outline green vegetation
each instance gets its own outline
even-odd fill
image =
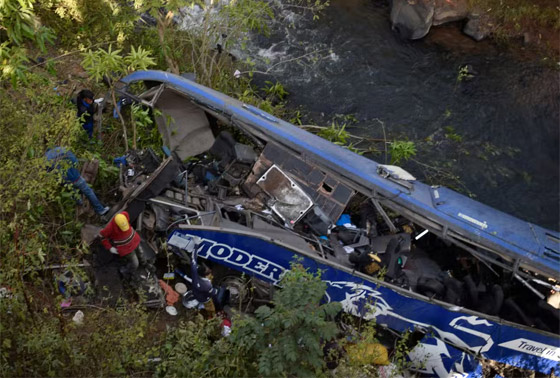
[[[348,377],[377,376],[377,366],[373,364],[369,363],[367,355],[371,345],[379,343],[377,336],[377,329],[375,320],[364,322],[348,314],[341,315],[341,323],[349,336],[343,341],[341,341],[342,346],[347,350],[350,356],[342,360],[340,365],[337,370],[341,376]],[[375,353],[373,358],[382,358],[379,353]]]
[[[412,332],[408,331],[403,333],[399,339],[397,340],[394,352],[394,356],[393,356],[395,363],[399,368],[399,372],[403,372],[411,366],[411,362],[407,360],[407,355],[410,349],[408,345],[409,339]]]
[[[341,145],[346,145],[350,136],[346,130],[346,124],[340,125],[333,121],[329,127],[322,129],[316,134],[336,144]]]
[[[154,347],[154,341],[147,336],[151,328],[149,316],[144,309],[134,305],[127,305],[117,309],[95,309],[88,311],[84,325],[78,326],[58,310],[55,303],[42,303],[42,308],[37,304],[31,304],[39,307],[36,312],[29,312],[22,301],[15,297],[0,300],[0,309],[2,313],[0,328],[2,334],[1,359],[0,369],[3,376],[9,377],[24,376],[40,376],[45,377],[123,375],[136,371],[141,372],[151,368],[148,359],[151,353],[157,351]],[[34,301],[43,301],[44,297],[28,297]]]
[[[325,294],[326,284],[320,280],[320,272],[312,274],[296,264],[289,273],[284,276],[281,282],[283,289],[275,293],[273,303],[275,307],[262,306],[256,310],[255,317],[245,318],[232,338],[233,342],[247,347],[250,355],[254,357],[257,363],[259,375],[268,376],[290,375],[297,376],[316,376],[322,372],[324,365],[322,346],[322,342],[329,341],[335,337],[337,330],[333,317],[341,310],[341,305],[337,303],[320,304]]]
[[[391,164],[398,164],[402,161],[406,161],[416,155],[416,147],[414,142],[401,140],[399,141],[394,141],[389,144],[390,148],[389,148],[391,159]]]
[[[84,58],[81,64],[93,80],[100,82],[105,78],[110,77],[109,84],[109,90],[113,106],[117,113],[122,126],[125,151],[128,151],[128,147],[127,126],[117,103],[114,87],[114,83],[119,79],[127,74],[137,70],[145,70],[155,65],[155,61],[151,58],[151,53],[140,46],[136,49],[131,45],[130,52],[125,56],[120,55],[121,50],[112,50],[111,44],[107,50],[101,48],[95,51],[88,50],[83,54]],[[136,150],[137,144],[136,145],[137,136],[136,123],[133,116],[131,124],[133,131],[132,148]],[[138,110],[134,113],[139,114]]]
[[[488,25],[491,29],[494,40],[505,44],[522,36],[526,44],[530,44],[537,48],[543,56],[543,63],[552,63],[557,70],[556,65],[560,51],[559,41],[560,21],[560,14],[557,1],[553,0],[469,0],[469,5],[472,10],[489,18]]]
[[[25,64],[30,62],[30,58],[27,54],[25,44],[30,42],[34,44],[41,52],[45,52],[47,43],[51,43],[54,37],[51,30],[41,25],[33,10],[33,0],[5,0],[0,3],[0,60],[1,80],[10,79],[15,87],[19,81],[26,82]]]
[[[540,0],[536,1],[524,0],[512,0],[505,2],[498,0],[469,0],[471,8],[480,9],[487,12],[495,18],[498,22],[497,28],[513,28],[519,32],[523,27],[532,26],[551,28],[555,30],[560,30],[560,18],[558,12],[558,4],[556,1]]]
[[[315,20],[319,19],[321,12],[325,10],[330,4],[329,0],[324,1],[320,0],[291,0],[286,2],[286,6],[290,7],[294,7],[308,11],[313,14],[313,19]]]
[[[459,82],[472,78],[473,76],[470,72],[468,65],[465,65],[460,67],[458,72],[456,81]]]
[[[284,276],[281,282],[282,289],[276,292],[273,299],[273,307],[261,306],[255,312],[255,317],[240,317],[234,320],[235,327],[230,337],[220,338],[219,322],[215,320],[208,321],[198,318],[183,325],[169,332],[163,348],[165,359],[158,367],[158,375],[175,377],[190,376],[324,376],[324,365],[322,343],[335,338],[337,327],[332,318],[342,309],[339,303],[320,304],[327,286],[320,278],[320,273],[312,274],[296,263]]]
[[[264,88],[265,94],[266,92],[267,97],[281,101],[289,94],[285,89],[283,85],[279,82],[273,83],[270,81],[266,81],[266,87]]]
[[[456,132],[453,126],[447,126],[443,129],[445,129],[445,137],[453,141],[458,143],[462,142],[463,139],[462,136],[457,133]]]
[[[296,117],[292,121],[303,128],[315,133],[321,137],[330,141],[360,155],[367,154],[378,154],[379,152],[376,148],[377,144],[382,143],[386,146],[386,140],[359,136],[349,133],[346,129],[348,126],[355,125],[358,121],[353,114],[343,115],[336,114],[329,126],[302,125],[301,116],[301,112],[296,110]],[[367,145],[367,147],[362,146]]]

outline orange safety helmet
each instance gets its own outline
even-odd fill
[[[127,217],[124,214],[120,213],[115,216],[114,220],[117,226],[123,231],[128,231],[130,227]]]

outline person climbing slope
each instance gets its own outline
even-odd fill
[[[59,173],[63,182],[63,183],[70,184],[77,190],[86,196],[96,213],[102,216],[106,214],[110,208],[102,204],[92,189],[81,175],[77,168],[78,164],[78,160],[72,152],[65,148],[58,146],[48,149],[45,155],[48,163],[47,166],[47,171],[55,171]]]
[[[96,105],[94,100],[94,96],[93,92],[87,89],[79,91],[76,102],[77,108],[77,116],[80,120],[82,127],[86,132],[91,140],[93,136],[94,124],[94,115],[96,111]]]

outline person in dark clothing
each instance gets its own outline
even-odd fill
[[[87,89],[84,89],[78,93],[76,104],[78,109],[77,116],[81,121],[83,129],[87,132],[89,138],[91,139],[93,135],[95,107],[94,96],[93,92]]]
[[[109,211],[109,207],[104,206],[97,197],[94,192],[81,175],[77,168],[78,160],[74,154],[65,148],[57,146],[48,150],[45,155],[48,163],[47,167],[47,171],[57,171],[61,176],[62,181],[67,184],[71,184],[74,188],[84,194],[91,204],[95,212],[100,215],[104,215]]]
[[[205,310],[209,318],[213,317],[216,311],[213,299],[218,295],[218,290],[214,288],[209,277],[211,272],[208,268],[202,265],[198,265],[197,260],[197,251],[196,249],[192,253],[191,264],[192,291],[195,298],[199,303],[203,304]]]

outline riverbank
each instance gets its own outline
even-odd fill
[[[559,43],[560,20],[558,4],[548,0],[541,0],[534,2],[526,0],[515,0],[504,2],[500,0],[392,0],[390,4],[390,13],[389,17],[392,30],[404,40],[418,40],[430,35],[437,27],[454,23],[461,29],[464,34],[477,41],[490,40],[503,44],[519,45],[537,50],[538,55],[542,55],[556,62],[560,48]]]
[[[552,0],[510,0],[506,2],[499,0],[469,0],[471,10],[483,12],[488,15],[494,27],[493,39],[499,41],[518,41],[524,46],[532,46],[544,52],[549,56],[558,58],[560,54],[560,13],[559,2]]]

